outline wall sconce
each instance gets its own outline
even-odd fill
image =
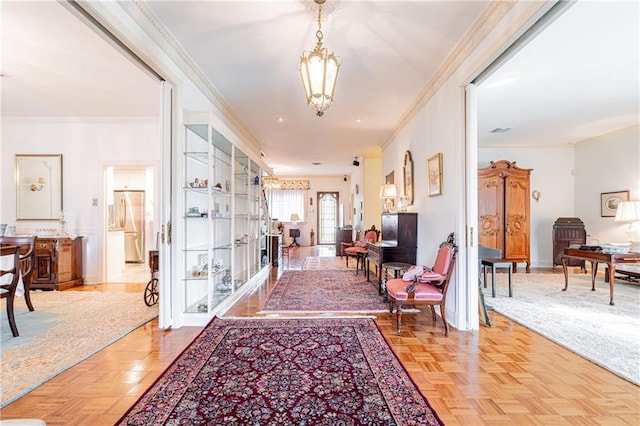
[[[45,185],[45,180],[43,177],[39,177],[36,183],[32,183],[29,188],[33,192],[40,191],[44,189]]]
[[[537,203],[541,197],[541,195],[540,191],[536,190],[535,189],[532,193],[532,197]]]

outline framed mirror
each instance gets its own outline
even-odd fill
[[[406,198],[407,205],[412,205],[414,201],[413,175],[414,169],[412,157],[410,151],[406,151],[404,158],[404,165],[403,169],[404,175],[404,195]]]
[[[16,220],[58,220],[60,213],[63,208],[62,201],[62,154],[47,155],[27,154],[15,154],[16,209]]]

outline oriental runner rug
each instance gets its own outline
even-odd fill
[[[346,270],[345,261],[338,256],[319,256],[317,257],[311,256],[305,258],[301,270]],[[352,266],[351,270],[355,273],[355,261],[351,261]]]
[[[388,312],[389,306],[378,293],[377,278],[371,273],[371,282],[367,282],[364,273],[355,276],[355,270],[331,271],[300,271],[290,270],[283,272],[272,291],[267,297],[259,313],[329,313],[333,312],[342,313],[379,313]]]
[[[242,425],[438,425],[442,423],[402,366],[384,339],[373,320],[361,318],[345,319],[224,319],[214,318],[199,335],[116,424],[125,425],[177,424]]]

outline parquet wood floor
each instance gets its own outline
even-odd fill
[[[489,312],[493,327],[481,327],[478,332],[459,332],[452,328],[448,338],[444,337],[441,323],[433,324],[428,313],[403,315],[403,336],[396,336],[394,318],[384,314],[375,317],[379,328],[419,388],[446,425],[586,425],[640,425],[640,388],[494,312]],[[198,333],[201,328],[187,327],[169,331],[159,330],[153,321],[53,379],[0,411],[0,418],[41,418],[51,425],[109,425],[115,422]],[[253,316],[277,279],[277,271],[273,270],[269,279],[259,289],[242,298],[225,316]],[[300,269],[305,256],[321,255],[327,249],[300,247],[292,251],[289,268]],[[99,285],[90,288],[106,291],[141,291],[141,285]]]

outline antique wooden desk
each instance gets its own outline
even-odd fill
[[[606,263],[610,272],[609,276],[610,298],[610,305],[614,305],[614,297],[615,269],[617,264],[629,264],[640,263],[640,253],[607,253],[600,251],[583,250],[579,249],[565,248],[562,260],[565,283],[564,292],[568,287],[568,275],[567,264],[570,259],[575,259],[587,261],[591,263],[592,286],[592,291],[595,291],[595,279],[597,271],[598,263]]]

